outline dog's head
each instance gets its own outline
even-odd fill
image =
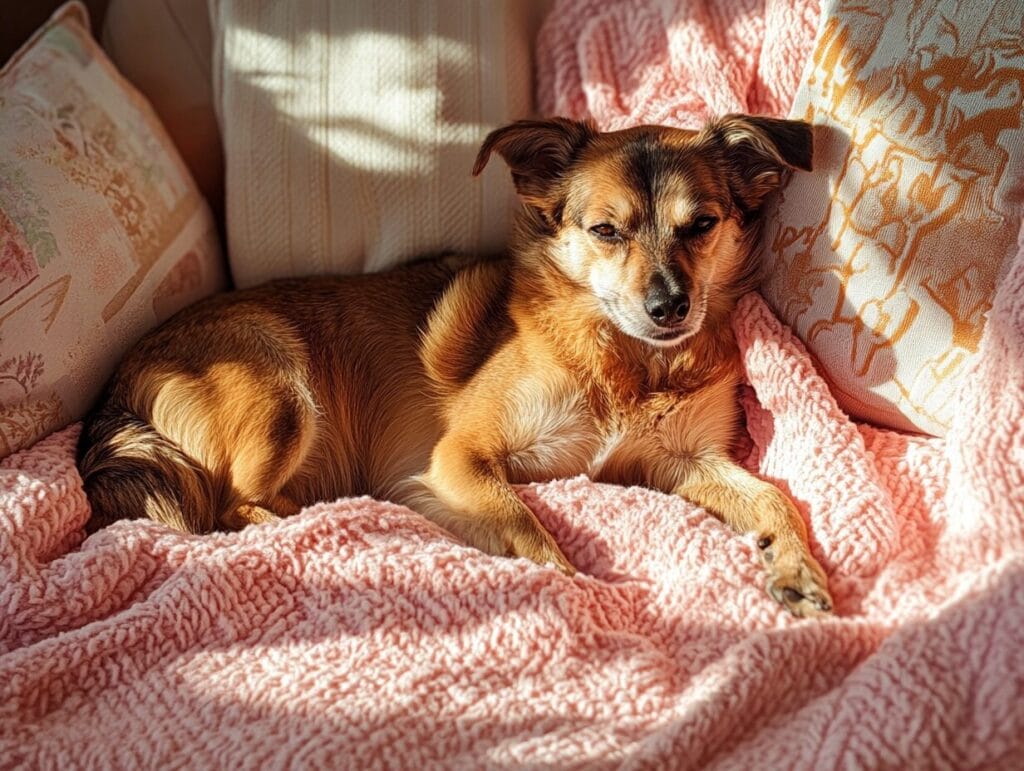
[[[648,126],[601,134],[591,124],[561,119],[518,122],[491,132],[475,160],[474,174],[481,172],[492,152],[500,154],[509,165],[517,192],[528,208],[530,229],[544,244],[543,252],[573,283],[586,288],[595,306],[625,334],[658,346],[673,346],[700,330],[710,308],[732,303],[754,274],[752,254],[759,225],[759,211],[767,195],[784,184],[792,168],[811,169],[812,133],[806,122],[730,114],[697,131]]]

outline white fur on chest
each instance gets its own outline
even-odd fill
[[[501,421],[506,451],[504,457],[510,481],[519,483],[569,477],[584,473],[595,479],[630,484],[648,482],[648,467],[660,466],[674,458],[681,461],[696,454],[726,451],[732,441],[736,425],[735,384],[725,381],[689,395],[683,404],[655,426],[643,420],[638,425],[622,424],[616,421],[598,421],[578,391],[533,381],[519,384],[510,390],[507,419]]]
[[[507,416],[501,423],[505,449],[505,463],[511,482],[539,481],[576,475],[587,470],[600,442],[596,422],[586,406],[582,394],[539,379],[516,384],[509,392],[506,404]]]
[[[505,464],[511,482],[543,481],[585,474],[597,479],[613,457],[615,463],[619,463],[627,434],[621,428],[596,418],[579,391],[535,380],[519,384],[510,391],[507,406],[509,413],[502,425],[505,443]]]

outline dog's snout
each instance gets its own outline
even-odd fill
[[[690,306],[690,301],[688,293],[680,287],[671,285],[658,275],[652,282],[645,297],[644,307],[652,321],[659,326],[672,326],[680,322],[687,316]]]

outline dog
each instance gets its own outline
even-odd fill
[[[646,486],[681,496],[713,513],[740,532],[755,531],[771,596],[797,616],[821,615],[833,609],[825,573],[810,553],[805,524],[792,502],[777,488],[740,468],[729,455],[739,424],[740,360],[729,318],[739,297],[756,285],[762,205],[798,169],[811,170],[812,129],[800,121],[730,114],[697,131],[651,126],[601,133],[590,123],[559,118],[513,123],[489,133],[478,153],[475,176],[495,153],[506,161],[523,205],[509,257],[485,262],[441,257],[380,274],[283,280],[210,298],[183,311],[145,338],[125,357],[81,435],[78,462],[92,509],[90,532],[121,517],[142,515],[190,533],[237,529],[292,514],[314,502],[362,493],[406,504],[472,546],[491,554],[526,558],[574,574],[573,566],[511,485],[587,473],[596,480]]]

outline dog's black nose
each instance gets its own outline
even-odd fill
[[[659,281],[648,290],[644,306],[650,318],[659,326],[673,326],[683,320],[689,312],[690,302],[688,294],[682,291],[672,292]]]

